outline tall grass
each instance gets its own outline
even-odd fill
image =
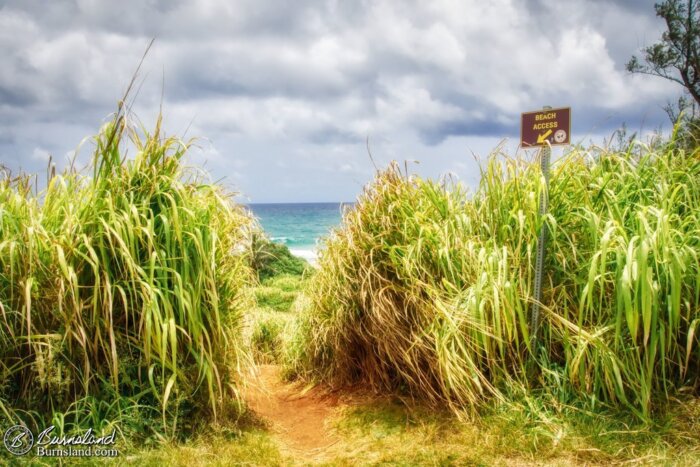
[[[249,237],[250,217],[218,186],[205,183],[203,175],[182,165],[189,144],[161,134],[160,118],[153,132],[138,130],[128,123],[120,108],[113,121],[104,126],[96,139],[90,174],[71,170],[51,177],[45,190],[36,196],[28,176],[4,177],[0,182],[0,397],[9,417],[24,410],[34,414],[73,413],[83,399],[111,401],[115,398],[130,398],[135,404],[160,411],[165,431],[175,433],[179,417],[194,413],[216,416],[240,398],[236,389],[240,367],[248,359],[238,335],[246,299],[243,288],[253,280],[243,244]],[[126,146],[136,150],[135,158],[125,158]]]
[[[311,284],[312,303],[297,328],[296,360],[290,364],[298,374],[323,378],[340,384],[362,382],[381,390],[404,389],[417,396],[448,404],[457,410],[477,406],[488,398],[502,398],[513,384],[532,388],[556,384],[568,394],[596,403],[625,404],[643,418],[650,414],[654,400],[686,385],[697,391],[700,360],[697,329],[700,319],[700,152],[686,153],[673,145],[651,148],[636,144],[621,152],[576,148],[553,165],[549,193],[550,211],[543,221],[537,216],[539,193],[546,188],[536,163],[496,154],[488,158],[477,193],[469,197],[457,183],[438,183],[401,173],[396,164],[377,174],[321,250],[319,269]],[[542,222],[547,222],[549,231],[539,343],[531,348],[528,323],[533,287],[535,248]]]

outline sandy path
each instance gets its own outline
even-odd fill
[[[297,457],[308,460],[322,458],[326,449],[339,440],[331,430],[330,420],[338,404],[338,397],[315,387],[307,391],[298,384],[285,382],[281,380],[279,367],[275,365],[261,365],[259,369],[258,381],[251,383],[246,394],[246,400],[249,406],[256,414],[269,423],[273,432],[284,450]]]

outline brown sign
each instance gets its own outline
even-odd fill
[[[525,147],[540,146],[544,146],[548,142],[552,145],[566,145],[570,144],[570,129],[571,125],[570,108],[559,108],[522,113],[521,124],[521,145]]]

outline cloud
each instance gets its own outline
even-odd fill
[[[46,150],[38,147],[33,150],[31,158],[36,161],[46,163],[48,162],[50,158],[50,153]]]
[[[192,156],[199,163],[206,160],[216,179],[229,176],[254,198],[285,199],[307,196],[311,199],[345,199],[357,191],[358,168],[366,164],[365,140],[369,135],[386,157],[406,158],[407,141],[428,158],[432,151],[447,151],[451,141],[479,140],[495,146],[502,137],[517,138],[520,113],[546,105],[573,107],[574,134],[607,134],[624,121],[630,126],[658,127],[665,119],[661,106],[681,89],[651,77],[627,75],[623,66],[630,56],[659,37],[663,25],[655,16],[652,2],[563,0],[559,2],[500,0],[489,2],[471,0],[340,2],[335,0],[286,2],[252,0],[148,1],[99,2],[82,0],[48,2],[8,0],[0,8],[0,48],[4,58],[0,74],[0,161],[10,166],[41,170],[33,156],[35,147],[56,155],[72,150],[85,135],[93,134],[114,108],[152,36],[157,38],[137,81],[138,95],[134,110],[146,124],[153,121],[162,103],[169,131],[205,136],[209,148]],[[443,172],[453,169],[456,152],[450,148],[449,157],[433,157],[444,162]],[[240,167],[230,166],[231,154],[247,163]],[[318,178],[327,166],[334,175]],[[464,181],[475,177],[460,173]],[[276,169],[279,159],[287,165]]]

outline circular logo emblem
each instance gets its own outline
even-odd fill
[[[24,455],[33,447],[34,441],[33,435],[29,429],[22,425],[16,425],[9,428],[4,435],[4,445],[9,452],[15,455]]]
[[[555,142],[559,143],[563,143],[566,139],[567,134],[565,130],[560,129],[555,132],[554,137]]]

